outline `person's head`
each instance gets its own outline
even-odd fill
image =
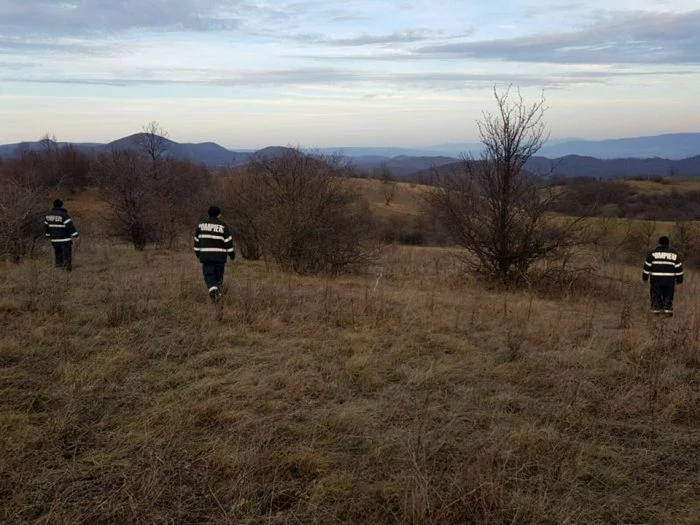
[[[60,208],[63,206],[63,202],[61,199],[57,199],[53,201],[53,207],[56,208]]]
[[[215,206],[211,206],[210,208],[209,206],[208,213],[209,217],[214,218],[218,217],[221,213],[221,211],[219,207]]]
[[[661,236],[658,241],[659,245],[662,246],[668,247],[670,243],[670,242],[669,238],[666,236]]]

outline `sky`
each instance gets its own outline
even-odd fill
[[[488,0],[0,0],[0,143],[36,140],[48,132],[60,141],[107,142],[137,132],[154,120],[177,142],[215,142],[233,149],[283,145],[306,147],[393,146],[413,147],[478,141],[477,120],[496,107],[493,90],[518,89],[527,102],[546,98],[545,121],[552,139],[570,138],[599,139],[700,131],[700,3],[696,0]]]

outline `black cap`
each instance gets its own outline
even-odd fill
[[[219,216],[221,212],[220,208],[216,206],[213,206],[209,207],[208,212],[209,217],[210,217],[214,218]]]
[[[661,236],[658,241],[659,245],[664,246],[669,246],[670,242],[669,238],[666,236]]]
[[[63,201],[59,199],[57,199],[53,201],[53,204],[54,208],[59,208],[63,206]]]

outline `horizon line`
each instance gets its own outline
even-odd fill
[[[162,136],[166,139],[178,144],[191,144],[198,145],[210,143],[231,151],[238,151],[243,152],[259,150],[272,147],[281,147],[296,148],[308,150],[320,149],[329,150],[358,149],[427,149],[443,147],[457,147],[467,145],[474,146],[482,143],[478,139],[468,140],[461,142],[449,142],[410,146],[402,145],[386,145],[322,146],[303,146],[299,144],[294,145],[290,143],[284,144],[269,144],[262,146],[245,146],[231,147],[212,140],[205,140],[201,142],[179,141],[167,136]],[[599,142],[653,138],[675,135],[700,135],[700,130],[693,132],[682,131],[678,132],[668,132],[649,135],[626,136],[613,138],[591,139],[576,137],[550,137],[543,143],[543,147],[553,140],[559,142]],[[87,140],[50,140],[57,144],[77,144],[102,146],[144,133],[145,132],[137,132],[105,142],[98,142]],[[33,144],[41,142],[43,138],[32,140],[24,140],[2,143],[0,146],[17,146],[23,144]]]

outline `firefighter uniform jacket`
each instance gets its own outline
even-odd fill
[[[80,235],[68,213],[64,208],[53,208],[50,213],[46,215],[44,223],[45,227],[45,235],[50,239],[52,243],[60,243],[71,242]]]
[[[674,249],[660,245],[648,254],[644,265],[642,278],[645,282],[651,278],[652,282],[664,282],[670,284],[676,283],[679,284],[683,282],[683,267],[681,259],[679,255]]]
[[[199,223],[194,236],[194,250],[201,263],[225,263],[228,255],[232,261],[235,257],[235,253],[233,241],[231,234],[227,226],[217,218],[210,217]]]

